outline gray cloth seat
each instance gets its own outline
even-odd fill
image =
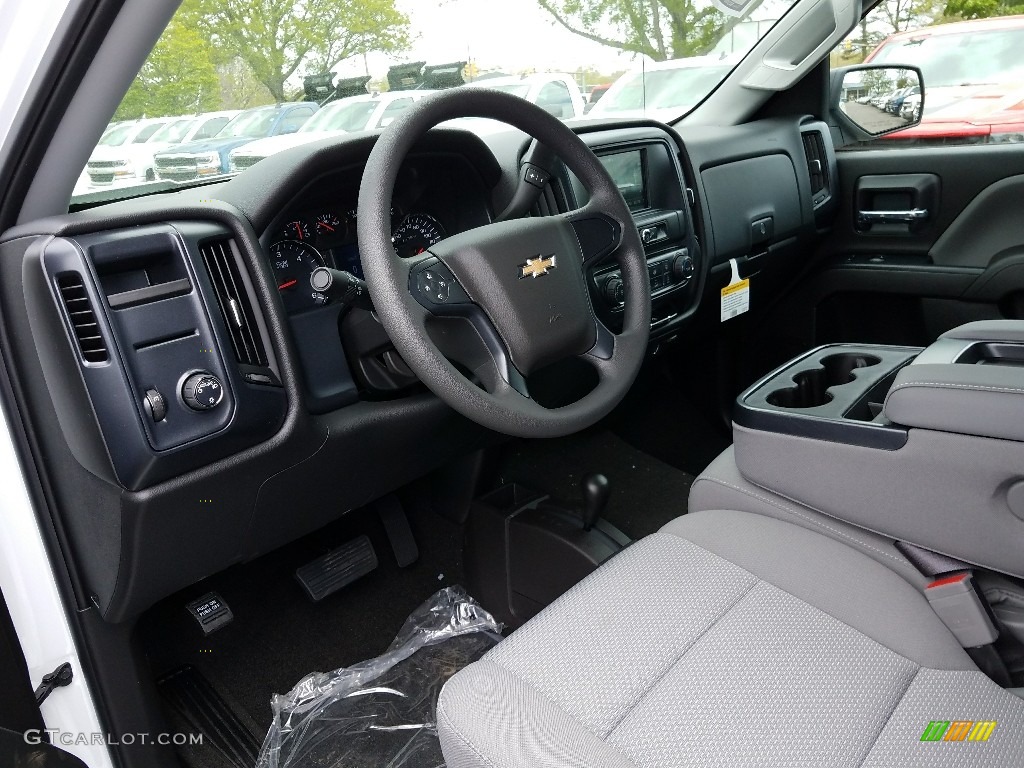
[[[921,592],[890,569],[852,547],[801,526],[753,513],[715,509],[683,516],[622,552],[445,685],[438,704],[438,728],[448,768],[572,766],[913,766],[1024,765],[1024,702],[983,675],[933,612]],[[930,721],[998,722],[987,741],[921,742]]]

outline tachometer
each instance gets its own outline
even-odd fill
[[[422,213],[412,213],[406,217],[393,233],[392,242],[399,256],[408,257],[420,254],[444,238],[446,234],[440,223],[432,216]]]
[[[294,240],[282,240],[270,246],[270,257],[285,308],[290,313],[325,303],[327,298],[321,293],[314,291],[310,284],[310,275],[317,268],[325,265],[323,257],[312,245]]]

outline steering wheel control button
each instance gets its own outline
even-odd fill
[[[198,372],[189,376],[182,385],[181,394],[182,399],[189,408],[195,411],[208,411],[214,409],[223,401],[224,391],[223,383],[213,374],[202,372]]]
[[[148,413],[154,422],[160,422],[165,419],[167,412],[167,405],[165,397],[157,390],[151,388],[146,391],[144,401],[145,406]]]
[[[614,276],[603,282],[602,292],[607,301],[613,305],[618,305],[624,302],[625,288],[623,280],[620,277]]]
[[[429,259],[416,266],[410,277],[413,292],[418,301],[429,309],[443,306],[469,303],[469,297],[455,278],[452,272],[443,263],[436,259]]]
[[[525,168],[524,180],[535,187],[543,189],[546,185],[550,177],[547,173],[535,165],[527,164]]]

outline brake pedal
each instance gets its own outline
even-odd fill
[[[373,571],[378,566],[378,560],[370,539],[363,535],[296,569],[296,577],[312,601],[317,602]]]

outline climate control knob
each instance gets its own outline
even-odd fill
[[[690,255],[688,249],[684,249],[673,259],[672,266],[672,271],[677,280],[683,282],[687,282],[694,276],[695,270],[695,264],[693,259]]]
[[[196,372],[187,377],[182,385],[181,392],[182,399],[189,408],[196,411],[205,411],[214,409],[222,402],[224,394],[223,384],[217,376],[204,372]]]
[[[614,305],[624,302],[624,281],[619,277],[611,277],[604,281],[602,288],[602,292],[607,301]]]

